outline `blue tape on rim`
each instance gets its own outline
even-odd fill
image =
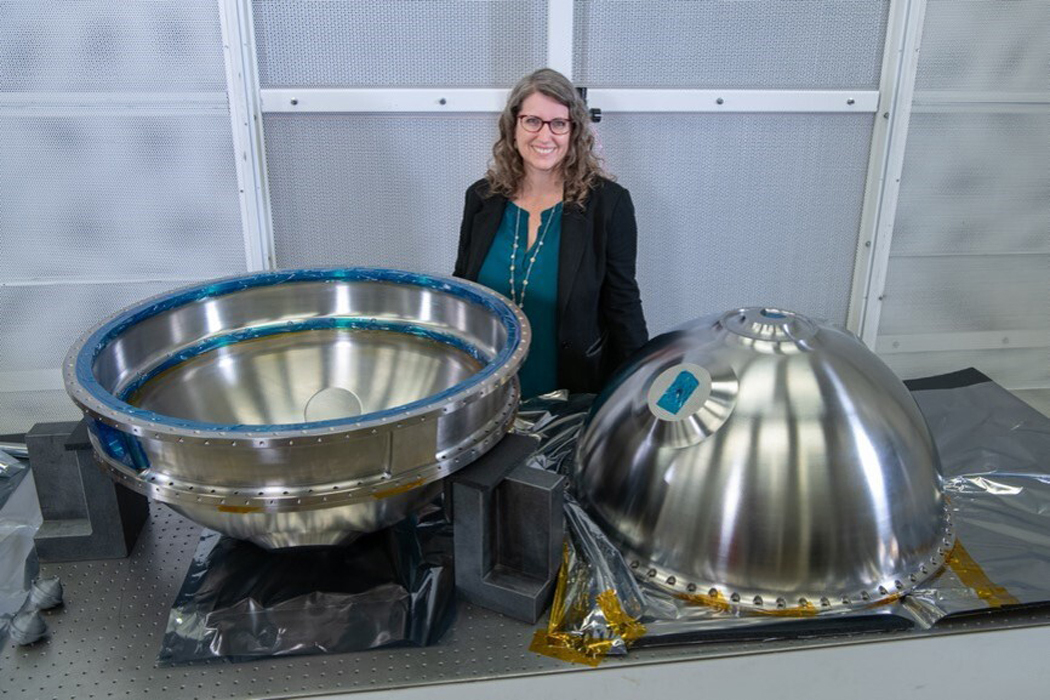
[[[663,394],[657,403],[658,407],[672,414],[676,415],[684,406],[700,384],[699,380],[690,372],[683,370],[676,377]]]
[[[443,400],[482,382],[506,364],[521,344],[521,327],[512,309],[495,295],[488,295],[458,280],[396,270],[369,268],[340,268],[336,269],[311,269],[267,272],[209,283],[145,302],[126,311],[102,326],[90,336],[78,354],[75,369],[78,382],[90,395],[106,407],[131,417],[170,428],[228,432],[261,432],[348,427],[367,421],[412,411]],[[328,317],[247,329],[243,333],[260,337],[273,333],[329,327],[384,328],[420,335],[455,346],[487,364],[480,372],[438,394],[400,406],[354,417],[306,423],[253,425],[207,423],[174,418],[134,406],[122,400],[132,394],[127,388],[116,398],[95,379],[92,369],[94,362],[108,344],[132,327],[152,317],[200,300],[222,296],[257,287],[306,282],[369,281],[398,283],[433,289],[485,307],[501,321],[507,332],[507,343],[494,358],[485,358],[478,349],[451,335],[406,322],[401,323],[367,318]],[[183,350],[195,355],[238,340],[239,331],[201,342]],[[152,377],[188,358],[178,360],[174,357],[164,363],[164,369],[156,368],[131,382],[136,390]]]

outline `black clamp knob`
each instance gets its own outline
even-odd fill
[[[602,118],[602,114],[601,109],[597,108],[588,109],[589,118],[592,123],[599,123]],[[587,98],[588,88],[583,86],[575,88],[582,99],[586,104]]]

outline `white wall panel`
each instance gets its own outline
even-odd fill
[[[254,0],[253,5],[261,87],[265,88],[290,87],[414,87],[433,86],[456,87],[507,87],[527,72],[546,65],[547,2],[543,0]]]
[[[24,431],[40,420],[75,417],[77,413],[61,388],[60,362],[71,344],[85,330],[119,307],[187,281],[243,271],[246,266],[218,4],[213,0],[124,0],[108,2],[0,1],[0,432]]]
[[[871,129],[872,115],[662,115],[616,114],[601,122],[598,136],[610,169],[632,193],[639,222],[639,279],[652,332],[660,332],[699,315],[751,304],[777,305],[840,322],[845,319]],[[448,274],[453,266],[464,188],[483,174],[495,132],[494,116],[440,115],[269,115],[265,122],[278,267],[345,264],[390,266]]]
[[[1045,0],[927,0],[927,5],[921,58],[917,75],[916,87],[917,91],[928,90],[1050,92],[1050,8]]]
[[[191,92],[225,90],[221,40],[215,0],[95,0],[74,2],[58,0],[0,0],[0,92],[91,92],[117,90],[124,92]]]
[[[589,87],[868,89],[878,89],[890,0],[576,0],[575,23],[574,79]]]
[[[82,333],[111,314],[130,304],[182,285],[176,282],[154,282],[150,283],[66,284],[50,284],[26,286],[0,286],[0,407],[0,433],[24,432],[35,423],[45,420],[75,419],[79,413],[63,390],[60,370],[65,354]],[[34,413],[25,414],[30,408]]]
[[[213,277],[244,269],[245,260],[228,115],[222,114],[139,117],[118,115],[0,117],[0,139],[4,153],[0,165],[0,261],[19,261],[0,273],[3,282],[37,279],[141,279],[159,276]]]
[[[4,331],[0,336],[0,377],[10,372],[53,369],[58,373],[65,354],[80,335],[108,316],[135,302],[190,283],[189,279],[183,282],[94,283],[58,284],[0,287],[0,310]]]
[[[940,373],[973,365],[1009,388],[1050,387],[1049,349],[1050,303],[1050,5],[1041,0],[928,0],[916,76],[916,89],[905,150],[878,331],[880,347],[890,365],[907,375]]]
[[[844,324],[846,315],[873,117],[869,115],[754,114],[748,115],[616,115],[602,121],[598,134],[609,168],[632,193],[639,225],[638,275],[650,330],[656,334],[697,316],[747,305],[774,305]]]
[[[1050,109],[1033,113],[913,113],[894,231],[892,255],[1016,252],[1050,252]]]
[[[26,433],[35,423],[46,422],[75,421],[82,417],[81,412],[68,397],[64,389],[53,390],[17,391],[9,392],[0,390],[0,434],[13,434]]]
[[[999,255],[990,256],[906,257],[892,260],[888,273],[880,335],[1007,331],[1044,328],[1050,309],[1050,255]]]
[[[273,115],[266,116],[265,125],[277,267],[360,265],[391,267],[451,275],[455,257],[464,196],[467,186],[483,175],[496,132],[495,115]]]

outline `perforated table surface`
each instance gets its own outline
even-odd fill
[[[161,669],[154,666],[172,604],[199,539],[200,527],[162,506],[151,503],[151,517],[128,559],[45,565],[45,574],[61,576],[66,592],[64,607],[46,614],[51,639],[30,647],[6,646],[0,655],[0,698],[202,698],[259,698],[337,695],[361,691],[590,670],[527,651],[536,628],[462,602],[454,626],[440,643],[428,648],[400,648],[323,656],[300,656],[234,664],[219,662]],[[893,639],[921,634],[912,632],[843,637],[712,644],[633,650],[626,658],[609,659],[603,666],[626,666]],[[1048,624],[1048,614],[1026,612],[952,623],[937,629],[936,634]]]

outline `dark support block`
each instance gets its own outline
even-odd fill
[[[564,528],[563,504],[564,478],[550,472],[526,466],[525,461],[537,445],[533,439],[513,434],[506,437],[486,455],[451,478],[452,506],[454,521],[456,585],[462,595],[471,602],[532,624],[538,619],[548,604],[560,563]]]
[[[85,422],[38,423],[25,436],[29,457],[29,462],[36,484],[44,521],[35,538],[36,548],[41,561],[74,561],[125,557],[129,554],[148,515],[147,498],[115,483],[95,464]]]

